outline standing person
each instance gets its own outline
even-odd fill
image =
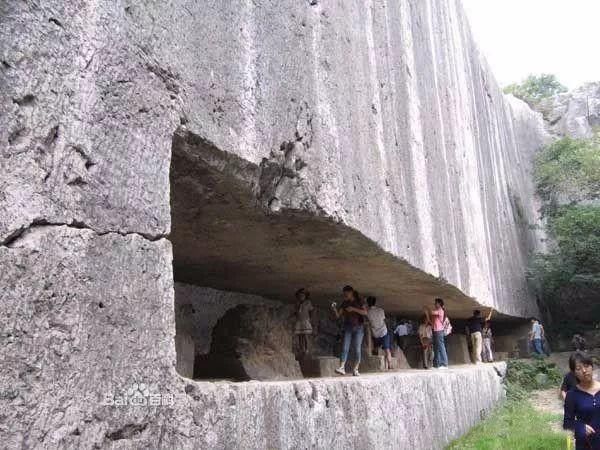
[[[425,369],[430,369],[433,365],[434,354],[433,347],[433,339],[432,341],[433,334],[432,327],[427,315],[423,315],[420,325],[418,329],[418,334],[422,349],[423,367]]]
[[[493,335],[491,325],[491,320],[486,320],[486,321],[482,330],[483,346],[483,360],[486,362],[493,362],[494,360],[492,348]]]
[[[544,328],[539,322],[537,318],[533,317],[531,320],[532,326],[531,330],[529,334],[530,340],[532,342],[534,353],[540,356],[544,356],[544,353],[542,344],[544,337]]]
[[[404,320],[402,319],[397,326],[394,331],[398,345],[403,352],[406,351],[407,344],[408,328]]]
[[[573,370],[569,370],[569,372],[564,376],[563,381],[560,388],[560,395],[564,403],[567,393],[575,388],[579,382]]]
[[[447,369],[448,363],[448,359],[445,344],[444,322],[446,318],[446,313],[444,307],[444,301],[440,298],[436,298],[434,301],[434,309],[432,310],[428,307],[424,307],[424,311],[432,325],[433,335],[434,357],[434,361],[433,363],[435,368],[443,369]]]
[[[484,325],[484,321],[481,317],[481,311],[474,309],[472,317],[468,319],[467,323],[471,344],[472,351],[471,356],[473,363],[478,364],[482,362],[482,351],[483,343],[482,330]],[[485,320],[490,320],[492,312],[491,309]]]
[[[298,350],[300,355],[303,356],[309,352],[309,338],[312,334],[313,331],[312,326],[312,318],[313,306],[309,298],[310,296],[309,292],[306,289],[302,288],[295,293],[296,301],[296,319],[294,332],[297,337]]]
[[[361,360],[362,343],[364,335],[364,322],[367,311],[359,294],[350,286],[344,286],[343,291],[344,300],[338,309],[334,303],[332,306],[336,316],[344,318],[343,331],[343,347],[340,359],[341,366],[335,370],[338,374],[345,375],[345,366],[347,361],[351,343],[354,342],[355,358],[355,365],[353,371],[353,376],[359,376],[358,370]]]
[[[569,366],[579,382],[571,391],[567,392],[564,407],[564,415],[563,428],[574,431],[577,450],[600,450],[600,383],[593,376],[593,361],[583,353],[576,352],[569,358]]]
[[[385,313],[383,309],[375,305],[377,301],[375,297],[370,296],[367,299],[368,310],[367,315],[370,325],[374,343],[376,347],[382,347],[385,353],[385,365],[387,370],[392,369],[391,350],[391,336],[386,325],[385,318]]]

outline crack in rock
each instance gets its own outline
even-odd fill
[[[137,235],[148,241],[154,242],[166,237],[166,234],[158,234],[154,235],[146,233],[132,232],[125,232],[116,230],[100,231],[80,221],[74,220],[70,222],[51,222],[44,219],[35,219],[28,224],[24,225],[8,234],[0,243],[0,245],[9,248],[14,248],[18,246],[19,241],[23,239],[32,232],[50,227],[59,227],[64,226],[71,228],[82,230],[88,230],[94,232],[97,236],[102,236],[110,234],[117,234],[121,236]]]
[[[106,432],[106,438],[111,441],[121,440],[126,439],[132,439],[142,434],[147,427],[149,423],[135,424],[130,423],[112,432]]]

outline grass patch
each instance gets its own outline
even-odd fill
[[[481,450],[562,450],[567,448],[567,434],[551,430],[551,426],[562,419],[558,415],[538,412],[527,400],[518,401],[509,400],[485,420],[460,439],[453,441],[446,450],[466,450],[470,449]]]

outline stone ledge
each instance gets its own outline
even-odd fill
[[[505,362],[475,366],[457,366],[444,371],[434,370],[415,370],[362,375],[358,377],[323,378],[292,381],[246,382],[188,382],[186,388],[195,422],[206,424],[203,433],[190,438],[195,446],[215,448],[281,448],[412,449],[441,449],[449,442],[463,434],[491,412],[497,403],[503,400],[505,395],[500,374],[505,372]]]

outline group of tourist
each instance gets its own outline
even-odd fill
[[[564,401],[564,428],[574,431],[577,450],[590,449],[595,450],[600,449],[600,383],[593,377],[593,360],[580,350],[571,355],[569,362],[570,371],[565,377],[560,389],[560,394]],[[366,323],[368,322],[374,345],[382,349],[384,353],[386,368],[391,368],[392,360],[392,334],[387,326],[385,311],[377,305],[377,299],[371,296],[367,297],[365,302],[359,293],[350,286],[345,286],[342,291],[343,299],[339,306],[336,301],[331,304],[332,315],[338,319],[342,319],[342,347],[339,366],[335,371],[341,375],[346,375],[346,366],[352,349],[354,354],[352,374],[358,376]],[[442,299],[436,297],[433,308],[425,307],[417,333],[422,350],[423,367],[445,369],[448,365],[448,360],[445,339],[451,330]],[[471,346],[473,363],[493,362],[491,321],[492,309],[484,319],[479,310],[475,310],[467,322],[466,330]],[[312,315],[314,308],[311,303],[307,289],[299,289],[296,293],[297,301],[295,331],[301,352],[308,352],[308,337],[312,332]],[[534,354],[543,356],[545,352],[543,345],[545,331],[538,318],[532,318],[529,339],[532,345]],[[411,325],[407,320],[399,324],[394,331],[401,337],[409,335]],[[578,336],[574,341],[578,350],[583,349],[582,339]]]
[[[407,320],[401,321],[392,334],[387,325],[385,311],[377,305],[377,299],[371,295],[365,299],[351,286],[345,286],[342,290],[342,303],[331,303],[331,311],[333,318],[341,320],[342,347],[340,357],[340,364],[335,373],[345,376],[349,357],[353,353],[351,373],[358,376],[366,324],[368,324],[373,343],[376,348],[381,348],[384,354],[385,368],[392,369],[392,356],[393,334],[397,337],[400,349],[406,350],[405,340],[412,334],[412,324]],[[448,368],[448,356],[446,348],[446,336],[451,333],[452,327],[445,311],[443,298],[435,298],[433,307],[423,307],[423,315],[417,331],[418,340],[421,347],[423,368],[428,369],[433,368],[444,369]],[[468,323],[468,334],[473,345],[473,363],[481,362],[482,358],[486,361],[494,361],[491,346],[491,310],[485,320],[481,318],[481,311],[475,311]],[[314,309],[307,290],[303,288],[296,291],[296,321],[294,330],[297,337],[297,346],[299,353],[303,355],[309,352],[309,337],[312,333],[312,313]]]

